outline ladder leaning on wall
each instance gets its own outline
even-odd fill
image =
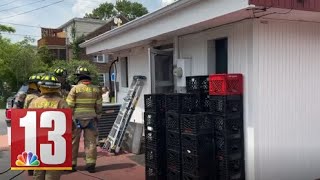
[[[107,138],[104,143],[103,147],[102,148],[107,151],[112,152],[118,153],[120,150],[123,139],[124,136],[129,122],[137,104],[141,94],[146,78],[145,76],[139,76],[134,76],[128,92],[126,97],[124,98],[124,102],[121,106],[120,110]]]

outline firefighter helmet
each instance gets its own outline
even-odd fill
[[[90,72],[89,72],[88,68],[80,66],[76,69],[76,71],[75,75],[80,76],[90,76]]]
[[[42,81],[39,81],[38,85],[41,87],[50,88],[57,89],[61,87],[61,83],[59,81],[57,77],[51,74],[46,74],[48,75],[44,75],[41,80]]]
[[[54,74],[57,76],[63,77],[67,77],[67,70],[64,68],[59,67],[54,70]]]
[[[35,74],[29,77],[28,82],[29,83],[36,83],[37,84],[41,79],[43,75],[43,73],[37,73],[39,74]]]

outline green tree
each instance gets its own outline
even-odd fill
[[[1,83],[0,81],[1,87],[0,86],[1,92],[0,96],[2,96],[2,102],[0,102],[3,105],[6,99],[12,92],[17,91],[20,87],[32,74],[40,72],[44,72],[47,70],[48,66],[44,63],[40,59],[37,54],[37,51],[35,47],[31,45],[32,39],[26,38],[22,41],[17,43],[13,43],[8,39],[0,36],[0,77]]]
[[[3,25],[0,24],[0,35],[1,33],[1,32],[5,32],[14,33],[15,31],[15,29],[14,28],[9,26]]]
[[[98,8],[92,9],[94,10],[90,13],[86,13],[85,16],[87,18],[98,18],[96,19],[110,18],[115,14],[114,7],[115,6],[111,3],[106,2],[101,4],[100,4]]]
[[[85,17],[90,18],[98,18],[96,19],[110,18],[118,14],[121,14],[127,17],[130,21],[136,18],[148,13],[148,11],[146,7],[145,7],[141,4],[136,2],[132,2],[128,0],[123,0],[121,1],[117,1],[115,5],[111,3],[108,3],[108,2],[100,4],[98,8],[96,8],[90,13],[85,14]]]
[[[50,71],[53,72],[54,69],[60,67],[65,67],[68,73],[68,80],[70,84],[75,84],[76,82],[76,76],[74,75],[75,71],[79,65],[80,66],[87,67],[89,70],[91,74],[93,83],[96,84],[98,84],[98,72],[96,66],[90,63],[89,61],[85,60],[78,60],[72,59],[74,60],[67,61],[61,60],[57,60],[54,62],[52,67],[50,67]]]
[[[45,46],[38,48],[38,49],[37,53],[41,61],[49,66],[53,66],[52,65],[55,59],[53,55],[46,46]]]
[[[83,34],[80,36],[76,36],[76,28],[74,23],[71,29],[71,33],[72,43],[70,44],[72,49],[73,57],[72,59],[81,59],[81,54],[83,49],[79,45],[85,41],[85,35]]]
[[[136,18],[144,15],[148,13],[148,11],[142,4],[135,2],[131,2],[128,0],[123,0],[121,1],[117,1],[115,7],[116,10],[121,14],[122,14],[130,20],[130,21],[136,19]]]

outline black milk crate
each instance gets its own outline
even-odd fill
[[[239,115],[237,116],[214,116],[213,119],[214,125],[214,129],[215,135],[226,136],[239,135],[243,134],[243,117]]]
[[[158,151],[160,150],[150,148],[146,148],[145,151],[145,161],[146,165],[151,167],[155,167],[162,168],[160,169],[166,168],[166,154],[162,152],[164,151]]]
[[[175,93],[173,94],[167,94],[165,97],[165,103],[166,111],[172,111],[179,112],[181,111],[181,107],[182,95],[181,93]]]
[[[218,158],[217,163],[217,180],[244,180],[245,178],[245,167],[243,158],[239,155],[230,155],[224,158]]]
[[[154,167],[146,166],[145,168],[146,180],[165,180],[166,178],[166,169],[159,169]]]
[[[180,114],[174,111],[167,111],[166,114],[166,128],[169,130],[179,131],[180,129]]]
[[[161,132],[162,131],[151,131],[145,130],[145,145],[147,148],[151,148],[162,151],[163,150],[165,150],[166,140],[165,131]]]
[[[145,111],[148,112],[165,112],[165,95],[163,94],[146,94],[145,96],[144,94]]]
[[[215,147],[216,155],[219,156],[224,157],[229,155],[230,154],[239,154],[243,155],[244,151],[244,148],[242,138],[231,138],[227,137],[215,136]]]
[[[212,176],[207,175],[205,176],[197,176],[191,175],[187,173],[183,173],[182,178],[182,180],[209,180],[213,179]]]
[[[165,113],[146,112],[144,112],[144,113],[144,126],[146,130],[153,131],[161,131],[165,130]]]
[[[167,149],[175,150],[180,152],[181,150],[181,139],[180,132],[175,131],[171,131],[167,130],[166,133],[166,139]]]
[[[170,94],[166,95],[166,110],[169,111],[174,111],[180,113],[186,113],[201,112],[200,97],[198,94],[190,93],[177,93],[175,94]]]
[[[213,153],[207,154],[203,154],[199,153],[198,155],[189,154],[187,153],[183,153],[182,156],[182,172],[185,173],[189,173],[190,175],[199,176],[210,176],[210,175],[214,169],[213,163],[214,161],[214,155]]]
[[[199,134],[202,133],[208,133],[212,132],[213,122],[213,115],[210,113],[200,113],[196,114],[181,114],[180,120],[181,126],[180,124],[181,129],[181,133]]]
[[[204,154],[208,154],[213,153],[214,149],[213,148],[214,146],[212,133],[208,134],[201,134],[197,135],[181,133],[181,141],[182,153],[187,153],[195,155],[200,154],[198,153]]]
[[[181,172],[179,171],[168,168],[167,173],[167,180],[182,180],[181,177]]]
[[[167,168],[178,171],[181,171],[181,153],[180,151],[172,150],[168,149],[167,152]]]
[[[186,86],[187,92],[192,93],[208,93],[209,91],[209,77],[207,76],[189,76],[187,77],[186,78]]]
[[[214,113],[214,114],[223,116],[236,115],[242,115],[243,113],[243,99],[241,95],[229,95],[225,96],[211,96],[210,99],[210,112]]]
[[[182,103],[181,108],[181,113],[190,113],[201,112],[202,110],[202,106],[200,101],[201,99],[199,94],[191,93],[184,93],[186,94],[182,94],[182,98],[181,103]]]
[[[210,104],[211,106],[210,101],[210,95],[206,93],[201,93],[203,94],[199,94],[200,98],[200,106],[201,112],[210,112]]]

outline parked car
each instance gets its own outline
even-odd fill
[[[14,104],[14,101],[18,93],[14,92],[16,93],[13,93],[14,95],[8,98],[7,97],[6,108],[5,115],[6,113],[6,118],[7,126],[9,122],[10,124],[11,116],[11,110]],[[28,85],[22,85],[19,90],[18,92],[22,92],[26,93],[28,89]]]

